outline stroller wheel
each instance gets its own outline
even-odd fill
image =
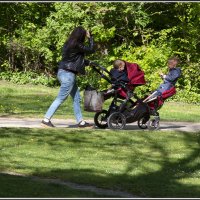
[[[146,120],[146,117],[143,117],[139,119],[138,122],[138,127],[142,129],[147,129],[147,123],[148,117]]]
[[[112,113],[109,117],[107,123],[108,121],[108,127],[111,129],[123,129],[125,127],[126,123],[126,119],[124,115],[122,113],[118,112],[116,112]]]
[[[147,126],[149,130],[158,130],[160,126],[159,121],[159,119],[153,118],[155,119],[151,119],[147,122]]]
[[[94,122],[96,126],[102,129],[104,129],[108,127],[107,122],[107,115],[108,111],[107,110],[103,110],[101,111],[96,113],[94,117]]]

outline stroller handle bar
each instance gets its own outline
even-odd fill
[[[91,62],[90,60],[89,65],[92,66],[95,71],[101,75],[101,77],[108,81],[110,84],[115,85],[122,85],[120,86],[125,87],[125,85],[129,84],[126,82],[121,81],[120,78],[122,76],[117,77],[119,78],[114,78],[110,79],[105,75],[99,71],[101,70],[97,69],[99,68],[103,71],[105,72],[110,76],[112,76],[110,72],[104,67],[97,63],[92,61]]]
[[[92,61],[91,60],[89,65],[95,68],[98,67],[102,70],[109,74],[110,76],[111,74],[106,68],[95,62]]]
[[[101,73],[99,69],[97,68],[99,68],[103,71],[110,75],[112,74],[106,69],[106,68],[95,62],[91,61],[90,60],[89,65],[93,67],[93,68],[97,73],[101,75],[102,79],[103,78],[111,84],[112,84],[112,82],[105,74]]]

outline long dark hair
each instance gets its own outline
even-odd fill
[[[65,43],[69,46],[68,47],[72,48],[76,46],[78,42],[79,43],[83,43],[85,40],[86,34],[86,30],[81,26],[79,26],[75,28],[71,33],[69,37],[66,41]]]

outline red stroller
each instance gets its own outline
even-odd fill
[[[164,103],[164,100],[175,94],[176,91],[174,87],[168,91],[164,93],[159,97],[154,99],[150,99],[153,94],[148,97],[142,98],[144,99],[139,99],[135,93],[134,94],[134,89],[138,86],[145,85],[146,83],[144,76],[144,72],[140,68],[138,64],[125,62],[127,70],[129,82],[127,83],[117,80],[113,83],[110,78],[106,76],[103,72],[110,74],[105,68],[93,62],[93,69],[98,72],[101,76],[103,78],[113,85],[109,90],[103,91],[104,100],[110,99],[108,98],[113,98],[108,110],[102,110],[96,113],[94,117],[94,121],[96,126],[100,128],[106,128],[108,127],[112,129],[123,129],[127,123],[137,122],[139,128],[144,129],[148,128],[152,130],[158,129],[160,120],[158,111]],[[135,102],[131,99],[133,96],[136,100]],[[98,67],[99,67],[102,71],[101,73]]]

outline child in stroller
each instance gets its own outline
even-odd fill
[[[177,57],[173,57],[168,59],[168,65],[169,71],[167,75],[160,73],[161,78],[163,79],[163,83],[144,101],[149,101],[163,95],[163,93],[165,94],[170,92],[170,96],[173,96],[171,95],[175,94],[175,85],[177,81],[181,74],[181,69],[176,65],[180,62],[179,59]]]
[[[135,88],[137,86],[142,85],[146,83],[144,77],[144,72],[140,69],[139,65],[135,63],[131,63],[121,60],[118,59],[113,62],[113,67],[110,71],[109,74],[111,78],[111,82],[112,86],[109,90],[104,90],[104,100],[105,100],[111,97],[113,93],[110,94],[111,91],[115,91],[113,90],[116,89],[118,90],[118,97],[123,99],[127,98],[127,92],[129,89],[129,92]]]
[[[149,129],[154,128],[158,129],[159,128],[159,114],[157,111],[161,108],[164,103],[165,100],[172,96],[176,94],[176,90],[175,85],[177,81],[181,74],[181,69],[178,67],[176,66],[180,63],[179,58],[175,57],[171,57],[173,58],[169,58],[167,63],[168,65],[169,71],[167,75],[160,73],[161,78],[163,79],[163,83],[154,91],[153,91],[151,95],[147,96],[143,99],[143,102],[147,103],[151,111],[155,113],[155,116],[158,116],[158,117],[148,121],[148,127]]]

